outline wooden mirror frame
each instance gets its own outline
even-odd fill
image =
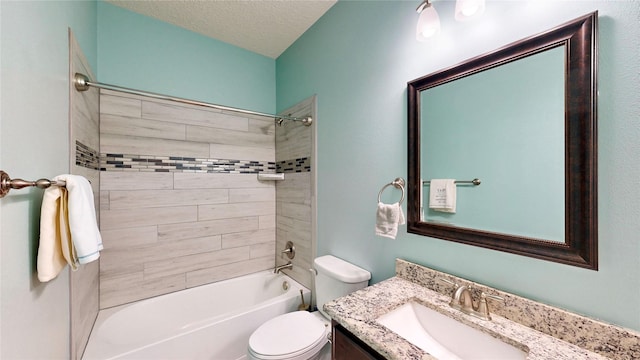
[[[597,237],[597,157],[596,106],[597,12],[593,12],[553,29],[511,44],[497,50],[409,82],[408,87],[408,171],[407,232],[511,253],[596,270],[598,266]],[[420,211],[420,199],[422,187],[420,168],[421,161],[420,132],[420,92],[424,90],[517,60],[559,46],[565,46],[565,239],[564,243],[436,223],[422,222]]]

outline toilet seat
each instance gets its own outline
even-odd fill
[[[306,311],[297,311],[278,316],[268,321],[261,325],[251,336],[249,340],[249,352],[252,357],[265,360],[296,359],[308,359],[315,353],[319,352],[327,341],[328,327],[314,315]]]

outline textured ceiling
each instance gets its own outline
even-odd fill
[[[182,27],[207,36],[275,59],[297,39],[331,7],[335,4],[337,0],[148,0],[106,0],[111,4]]]

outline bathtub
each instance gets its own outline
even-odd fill
[[[264,322],[278,315],[297,310],[300,300],[301,288],[308,303],[310,291],[286,275],[265,271],[194,288],[99,311],[97,318],[82,359],[86,360],[121,359],[189,359],[232,360],[245,359],[250,335]]]

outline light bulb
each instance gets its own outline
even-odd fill
[[[434,36],[440,32],[440,20],[438,15],[436,11],[433,6],[429,5],[424,8],[420,14],[417,25],[416,30],[416,39],[419,41],[423,41],[430,37]]]
[[[458,21],[465,21],[478,16],[484,12],[485,8],[485,0],[457,0],[455,10],[455,19]]]

